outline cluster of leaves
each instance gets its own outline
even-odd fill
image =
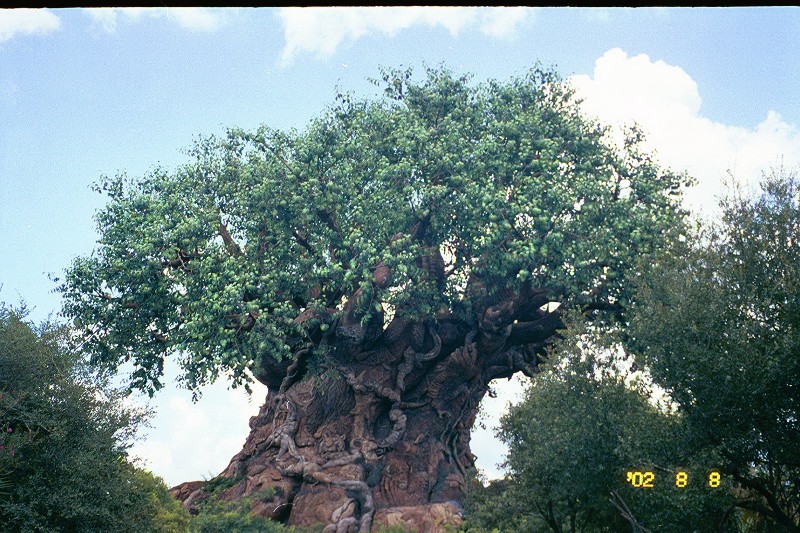
[[[132,492],[146,494],[147,500],[146,506],[142,511],[145,517],[144,522],[149,523],[152,531],[162,533],[188,533],[191,522],[189,514],[180,502],[171,497],[168,491],[168,487],[162,479],[143,469],[136,469],[133,482],[128,484],[128,489]]]
[[[800,393],[800,203],[800,189],[794,175],[780,170],[765,177],[759,196],[732,195],[722,203],[722,221],[642,266],[637,285],[637,298],[629,324],[623,324],[624,344],[609,334],[573,328],[567,331],[550,368],[533,379],[527,398],[503,419],[501,435],[510,448],[507,465],[512,475],[486,486],[474,483],[468,501],[470,531],[737,531],[800,531]],[[668,482],[645,491],[626,485],[626,470],[651,471]],[[722,482],[715,490],[693,480],[705,479],[711,469],[720,472]],[[688,472],[692,482],[680,490],[673,484],[677,470]]]
[[[9,459],[15,457],[14,445],[15,435],[13,435],[13,429],[9,427],[4,430],[0,429],[0,495],[4,495],[8,494],[7,489],[10,485],[9,469],[10,470]],[[0,400],[2,400],[2,395],[0,392]]]
[[[229,531],[234,533],[295,531],[268,520],[249,515],[252,499],[265,496],[258,494],[232,502],[209,501],[196,516],[190,516],[180,503],[171,497],[163,480],[129,462],[126,452],[138,426],[145,421],[147,413],[126,407],[122,401],[124,393],[111,387],[105,377],[91,370],[82,356],[68,348],[64,341],[65,329],[49,323],[35,327],[25,321],[25,309],[11,309],[3,304],[0,308],[0,426],[4,429],[0,441],[0,531],[41,532],[77,531],[86,532],[136,532],[183,533]],[[208,488],[217,493],[228,487],[225,478],[209,481]]]
[[[51,324],[34,327],[24,320],[24,309],[14,310],[0,303],[0,424],[6,435],[0,457],[0,469],[6,482],[0,495],[0,529],[7,531],[170,531],[168,524],[185,521],[180,505],[170,499],[162,482],[127,462],[126,450],[137,426],[142,422],[144,413],[124,407],[121,393],[109,386],[107,380],[89,370],[82,356],[66,348],[63,341],[64,330]]]
[[[268,358],[281,361],[306,343],[316,328],[329,328],[347,298],[360,288],[358,311],[366,319],[384,312],[431,319],[443,306],[468,318],[472,302],[486,292],[516,289],[528,281],[551,292],[554,299],[582,304],[626,305],[631,297],[624,277],[640,254],[648,254],[681,232],[680,188],[688,178],[662,170],[639,148],[641,137],[633,131],[622,147],[608,146],[602,128],[580,116],[570,88],[553,72],[538,68],[510,81],[475,84],[444,69],[429,69],[421,82],[413,81],[410,71],[387,71],[377,84],[385,88],[382,98],[362,101],[343,94],[302,132],[261,128],[254,132],[231,130],[225,139],[205,138],[189,152],[194,161],[172,173],[158,169],[141,179],[104,178],[96,187],[110,199],[97,218],[101,244],[93,255],[75,260],[59,289],[65,300],[64,314],[73,322],[94,362],[113,368],[129,360],[135,365],[131,386],[152,392],[160,388],[164,356],[179,353],[187,387],[194,388],[229,372],[236,387],[270,370]],[[446,279],[431,274],[420,258],[438,249],[446,260]],[[390,269],[386,283],[372,284],[374,268],[381,263]],[[299,324],[295,319],[304,312],[313,317]]]
[[[511,480],[507,478],[486,481],[473,469],[469,474],[465,503],[466,521],[463,531],[472,532],[488,532],[497,533],[509,531],[530,531],[537,527],[544,529],[539,518],[532,515],[528,502],[521,500],[511,493]]]

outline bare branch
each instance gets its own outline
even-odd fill
[[[636,519],[627,505],[617,491],[612,491],[611,494],[610,502],[620,513],[622,517],[630,523],[633,533],[651,533],[649,529],[644,528]]]
[[[225,223],[220,222],[218,233],[222,238],[227,250],[234,256],[237,257],[242,255],[241,249],[231,236]]]

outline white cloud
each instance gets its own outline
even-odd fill
[[[516,30],[517,25],[530,13],[530,8],[520,7],[502,8],[487,9],[482,11],[483,15],[480,30],[484,34],[495,38],[502,39],[512,37]]]
[[[189,7],[183,8],[167,8],[168,15],[174,18],[180,26],[186,29],[194,31],[214,31],[220,26],[220,18],[219,13],[207,8]]]
[[[505,471],[501,464],[505,459],[508,452],[508,446],[494,435],[500,423],[500,419],[508,410],[509,405],[519,403],[524,397],[524,391],[529,379],[518,373],[512,380],[495,380],[490,384],[497,395],[493,398],[487,395],[481,400],[479,419],[480,425],[476,423],[471,432],[470,448],[472,453],[477,457],[476,465],[482,474],[488,479],[499,479],[505,475]]]
[[[759,181],[762,172],[783,162],[787,166],[800,164],[800,133],[797,128],[783,121],[777,112],[769,111],[765,119],[752,129],[715,122],[702,114],[701,107],[702,102],[697,85],[682,68],[659,61],[653,61],[645,54],[630,57],[621,49],[611,49],[596,61],[593,76],[579,75],[570,79],[579,97],[584,99],[583,110],[605,123],[616,125],[638,123],[647,134],[647,148],[655,150],[661,163],[675,170],[687,170],[699,183],[687,196],[687,203],[697,212],[713,212],[716,208],[716,200],[723,191],[723,181],[729,170],[741,181],[751,183]]]
[[[115,31],[121,17],[132,22],[138,22],[146,18],[156,19],[161,18],[166,18],[173,21],[181,27],[191,31],[206,32],[215,31],[221,25],[223,17],[222,11],[210,8],[191,7],[179,8],[90,8],[84,9],[102,30],[111,33]]]
[[[367,35],[395,36],[398,32],[415,26],[442,27],[455,37],[462,31],[477,24],[481,32],[492,37],[507,37],[512,36],[517,24],[526,16],[526,8],[490,8],[420,7],[360,7],[356,8],[325,7],[321,8],[282,8],[278,15],[284,28],[285,46],[282,53],[281,62],[285,65],[291,62],[299,52],[311,53],[320,58],[329,58],[344,41],[354,41]]]
[[[113,33],[116,29],[118,9],[110,8],[88,8],[83,11],[87,13],[102,30],[108,33]]]
[[[228,389],[228,382],[223,377],[217,382],[203,388],[203,395],[197,403],[191,402],[189,391],[168,387],[149,402],[156,412],[144,439],[132,446],[131,455],[140,459],[155,474],[165,479],[168,485],[173,486],[185,481],[199,480],[215,476],[225,468],[232,457],[241,450],[249,431],[249,418],[257,413],[266,396],[267,388],[258,383],[252,384],[253,394],[250,400],[242,389]],[[175,361],[168,359],[165,364],[165,382],[169,382],[180,373]]]
[[[50,11],[46,9],[0,9],[0,43],[7,41],[19,34],[35,35],[33,34],[43,35],[57,30],[60,26],[60,19]]]
[[[163,472],[167,472],[171,470],[173,466],[173,449],[168,442],[161,440],[150,439],[136,444],[131,451],[132,455],[138,458],[148,470],[163,478]]]

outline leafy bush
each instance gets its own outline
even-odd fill
[[[272,520],[251,515],[250,511],[253,501],[263,498],[271,499],[271,491],[262,491],[230,502],[214,498],[207,499],[200,506],[199,513],[191,519],[190,529],[191,533],[215,533],[219,532],[242,533],[275,533],[300,532],[292,527],[286,527]],[[225,484],[220,483],[214,484],[215,479],[210,481],[212,492],[220,492],[226,488]],[[214,478],[223,480],[227,478]]]
[[[0,530],[17,532],[58,532],[62,531],[103,532],[184,531],[187,517],[178,503],[170,499],[162,482],[127,461],[126,449],[146,413],[123,406],[123,394],[110,387],[107,379],[90,371],[82,354],[64,347],[64,329],[48,323],[35,327],[25,321],[25,308],[14,310],[0,303],[0,429],[0,481]]]

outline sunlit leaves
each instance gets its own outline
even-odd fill
[[[96,188],[109,196],[107,205],[97,216],[101,238],[94,256],[76,260],[60,290],[66,298],[65,314],[74,320],[96,361],[112,367],[130,358],[136,367],[133,386],[157,390],[164,356],[178,352],[189,388],[229,373],[236,384],[246,383],[250,371],[289,356],[311,338],[319,324],[331,325],[354,290],[372,291],[369,301],[357,310],[365,320],[377,312],[375,302],[399,314],[429,319],[443,307],[468,316],[477,291],[470,291],[468,279],[480,280],[486,290],[517,289],[528,280],[548,290],[553,298],[580,305],[593,303],[624,304],[631,298],[626,276],[639,254],[649,254],[682,231],[679,190],[686,178],[660,169],[638,150],[636,135],[620,150],[604,145],[602,128],[582,118],[568,88],[555,73],[538,68],[524,76],[504,82],[477,83],[444,69],[427,69],[419,81],[408,71],[385,71],[379,84],[384,97],[365,101],[343,93],[302,131],[277,131],[265,126],[251,132],[231,129],[225,138],[202,138],[188,153],[192,161],[172,172],[156,170],[138,180],[105,177]],[[423,268],[423,257],[438,249],[446,263],[446,278]],[[385,287],[372,286],[373,271],[382,263],[390,270]],[[304,313],[313,318],[298,324],[294,319]]]

